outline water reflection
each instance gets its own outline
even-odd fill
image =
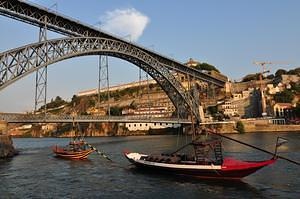
[[[127,148],[133,151],[148,153],[159,153],[173,150],[178,147],[185,144],[187,139],[183,137],[177,140],[177,136],[138,136],[136,137],[122,137],[88,138],[88,142],[107,154],[114,162],[110,162],[96,154],[90,155],[88,161],[74,161],[55,158],[50,147],[55,144],[66,145],[70,139],[49,138],[27,139],[14,139],[15,144],[21,151],[20,155],[10,160],[0,160],[0,198],[197,198],[201,197],[222,198],[298,198],[300,191],[294,187],[300,187],[299,172],[299,167],[278,159],[276,163],[257,172],[241,181],[221,181],[196,179],[184,176],[174,176],[156,173],[150,173],[135,169],[123,156],[122,151]],[[280,148],[280,154],[300,161],[300,133],[288,133],[274,134],[266,133],[261,134],[228,135],[236,139],[273,151],[275,142],[277,136],[287,137],[289,141],[286,148]],[[224,146],[227,154],[243,159],[258,159],[269,158],[270,155],[224,140]]]

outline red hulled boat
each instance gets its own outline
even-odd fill
[[[204,139],[197,139],[173,153],[169,154],[151,155],[136,153],[125,152],[124,155],[133,164],[140,168],[148,169],[170,173],[178,175],[186,175],[199,178],[231,179],[240,179],[253,173],[262,168],[275,162],[277,158],[274,155],[271,159],[260,161],[243,161],[228,157],[223,158],[221,143],[221,139],[212,136],[212,139],[207,139],[206,134]],[[192,155],[182,154],[184,153],[177,153],[188,146],[192,146],[193,151]]]
[[[88,156],[90,154],[96,150],[95,148],[88,144],[83,140],[72,140],[67,146],[63,147],[57,146],[57,145],[52,147],[53,152],[55,153],[56,157],[68,159],[75,159],[79,160],[82,159],[86,159]]]

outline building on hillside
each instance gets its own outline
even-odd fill
[[[164,106],[153,106],[149,107],[142,107],[135,109],[131,108],[127,108],[122,110],[122,115],[127,116],[133,116],[138,118],[141,117],[149,117],[153,118],[166,117],[171,117],[173,113],[173,112],[168,110],[168,107]]]
[[[221,108],[224,114],[225,115],[230,117],[238,115],[237,106],[238,105],[233,105],[231,101],[225,101],[225,102],[222,106],[221,104]]]
[[[276,86],[275,85],[275,88],[273,84],[267,84],[267,90],[268,94],[273,95],[279,92],[281,92],[281,91],[280,87]]]
[[[274,83],[276,84],[281,83],[284,85],[287,85],[291,83],[296,83],[300,81],[300,77],[297,75],[291,75],[286,74],[282,75],[274,79]]]
[[[232,90],[232,82],[228,81],[225,83],[225,88],[224,86],[225,90],[226,96],[229,96],[231,94]]]
[[[259,93],[255,90],[253,88],[249,88],[249,89],[236,93],[232,93],[231,98],[225,100],[223,103],[218,106],[219,111],[223,112],[223,114],[230,117],[234,117],[238,116],[244,118],[246,118],[257,117],[259,113]]]
[[[118,85],[109,87],[109,91],[113,91],[122,90],[128,88],[143,86],[147,86],[149,84],[157,84],[155,80],[151,79],[152,80],[147,80],[137,81],[129,83],[123,84]],[[98,89],[96,88],[94,89],[92,89],[84,91],[80,91],[77,95],[78,96],[86,96],[98,94]],[[100,93],[105,92],[107,92],[107,88],[102,88],[101,90],[100,88]]]
[[[87,109],[87,113],[91,115],[105,116],[107,113],[107,108],[101,107],[91,107]]]
[[[275,117],[284,118],[282,117],[287,118],[292,118],[292,111],[293,107],[291,103],[276,103],[273,107],[273,113]]]
[[[167,123],[155,122],[157,123],[126,123],[125,126],[129,131],[143,131],[156,130],[170,128],[177,128],[181,127],[181,124],[177,124]]]
[[[254,89],[247,89],[249,90],[242,91],[242,98],[245,99],[250,97],[251,93],[253,90]]]
[[[125,116],[133,118],[168,118],[172,116],[173,112],[168,109],[168,107],[164,106],[155,106],[153,107],[142,107],[135,109],[130,108],[124,109],[122,111],[122,115]],[[153,129],[153,130],[169,128],[178,128],[182,125],[178,124],[174,124],[165,122],[163,124],[162,122],[152,123],[138,122],[140,123],[125,123],[125,127],[130,131],[147,131]]]
[[[243,97],[242,93],[236,93],[232,94],[233,101],[234,100],[238,100],[243,99]]]
[[[232,89],[231,92],[233,93],[237,93],[241,92],[245,90],[253,89],[258,88],[256,89],[260,88],[262,82],[263,88],[264,87],[265,87],[272,81],[268,79],[265,79],[261,81],[256,80],[252,80],[247,82],[236,82],[232,83],[231,88]]]
[[[191,58],[185,63],[183,64],[189,67],[195,67],[200,64],[200,62],[195,60]]]
[[[219,72],[215,71],[216,70],[213,70],[206,72],[213,77],[224,81],[226,82],[229,81],[228,77]]]
[[[204,71],[205,70],[201,71],[201,72],[211,75],[213,77],[217,78],[226,82],[228,81],[228,77],[224,75],[217,71],[213,70],[209,71]],[[202,63],[198,61],[191,58],[185,63],[183,64],[189,67],[192,67],[193,68]]]

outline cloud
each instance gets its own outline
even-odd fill
[[[105,13],[105,15],[100,18],[101,22],[101,28],[106,31],[113,33],[120,36],[121,37],[127,37],[132,41],[137,41],[143,33],[143,32],[147,25],[150,21],[150,19],[145,15],[133,8],[129,8],[127,9],[117,9],[113,11],[109,11]]]

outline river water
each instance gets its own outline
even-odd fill
[[[163,135],[159,136],[104,137],[87,138],[88,142],[105,152],[114,162],[112,163],[101,157],[96,153],[89,156],[88,160],[80,161],[63,160],[54,157],[50,148],[54,144],[65,145],[70,140],[66,138],[20,138],[14,139],[14,145],[21,151],[19,155],[10,160],[0,160],[0,198],[127,198],[234,198],[300,198],[300,167],[283,160],[279,160],[274,164],[264,168],[240,181],[228,181],[202,180],[156,173],[151,173],[135,169],[122,155],[124,148],[139,152],[150,153],[169,152],[188,141],[188,138],[174,135]],[[229,136],[273,152],[277,135],[287,138],[290,142],[280,147],[279,154],[300,162],[300,133],[253,133],[240,135],[231,135]],[[271,157],[269,155],[224,139],[223,145],[227,155],[243,159],[257,160]]]

